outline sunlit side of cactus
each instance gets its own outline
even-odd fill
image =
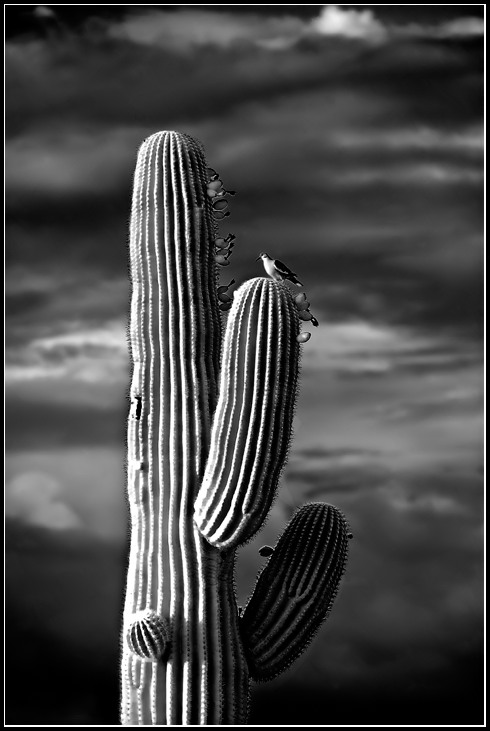
[[[130,250],[132,291],[130,333],[133,368],[130,396],[140,399],[139,419],[133,409],[128,422],[128,493],[131,512],[131,540],[122,636],[122,722],[127,725],[158,724],[217,724],[242,723],[247,715],[249,689],[247,668],[238,629],[232,573],[234,556],[221,554],[203,539],[193,521],[194,506],[209,448],[211,415],[216,403],[221,324],[216,299],[216,275],[212,242],[216,231],[206,196],[206,167],[201,147],[189,137],[166,131],[149,137],[139,151],[134,186],[130,234]]]

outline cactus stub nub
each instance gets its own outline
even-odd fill
[[[134,615],[129,625],[127,632],[127,639],[128,645],[131,651],[143,659],[156,662],[161,659],[168,649],[169,645],[169,633],[167,623],[152,610],[145,610]]]

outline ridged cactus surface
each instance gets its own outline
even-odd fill
[[[331,609],[343,573],[347,555],[348,534],[347,524],[342,514],[333,506],[320,503],[306,505],[299,509],[285,530],[266,566],[259,576],[253,595],[244,612],[241,623],[242,635],[245,641],[251,676],[257,680],[270,679],[282,672],[302,653]]]
[[[228,576],[234,557],[221,555],[204,541],[191,518],[209,447],[211,415],[216,403],[221,325],[215,299],[216,275],[211,243],[215,229],[205,196],[206,168],[201,147],[189,137],[169,132],[153,135],[141,146],[135,175],[130,234],[132,296],[130,330],[133,371],[130,396],[141,399],[139,419],[130,414],[128,429],[128,489],[131,512],[131,542],[124,616],[122,674],[122,721],[126,724],[181,724],[240,723],[246,716],[248,701],[248,674],[238,630],[233,585]],[[142,614],[147,609],[169,623],[168,652],[156,663],[134,653],[135,615],[144,633]]]
[[[257,278],[246,283],[238,290],[228,320],[219,388],[219,398],[212,429],[210,452],[196,506],[196,522],[202,534],[211,544],[221,548],[236,547],[251,537],[261,526],[272,502],[279,475],[288,450],[297,385],[299,346],[296,340],[299,326],[293,299],[288,290],[271,280]]]
[[[270,607],[274,643],[270,663],[284,665],[299,652],[294,628],[305,638],[322,613],[314,604],[325,602],[325,581],[331,589],[345,558],[341,525],[331,530],[323,547],[318,537],[318,521],[304,523],[300,510],[298,534],[295,519],[285,533],[298,535],[305,552],[318,567],[313,570],[307,558],[293,570],[288,562],[298,558],[280,544],[270,563],[289,587],[304,587],[284,597],[292,606],[278,609],[276,596],[270,598],[260,580],[241,623],[235,597],[234,578],[235,549],[259,530],[269,511],[288,449],[297,389],[299,349],[299,318],[294,300],[285,284],[260,277],[244,284],[236,293],[232,307],[224,287],[217,289],[216,249],[228,245],[226,263],[234,236],[218,240],[216,220],[227,215],[223,189],[213,170],[212,188],[201,144],[187,135],[164,131],[150,136],[140,148],[135,174],[130,229],[130,265],[132,292],[129,333],[132,359],[131,406],[128,422],[127,484],[131,523],[131,540],[121,642],[121,721],[127,725],[239,725],[247,722],[251,676],[268,655],[265,633],[271,631],[264,615]],[[304,590],[308,597],[308,618],[296,612]],[[223,344],[221,340],[221,312],[231,306]],[[291,643],[289,656],[283,646]],[[300,580],[303,565],[307,575]]]

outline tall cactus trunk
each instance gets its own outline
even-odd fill
[[[124,724],[230,724],[243,722],[248,704],[248,678],[237,626],[238,616],[231,580],[233,555],[222,555],[203,540],[193,522],[194,502],[201,480],[209,447],[211,414],[217,399],[217,378],[221,330],[215,295],[216,278],[212,247],[214,226],[205,197],[205,163],[201,150],[191,138],[169,132],[151,136],[140,149],[135,177],[130,235],[132,293],[130,331],[133,371],[130,395],[136,407],[131,410],[128,428],[128,490],[131,514],[131,543],[124,614],[124,636],[133,622],[144,623],[145,612],[166,619],[169,628],[163,658],[142,658],[131,652],[123,636],[123,660],[122,715]]]
[[[260,529],[270,508],[289,447],[297,388],[299,353],[299,320],[293,297],[284,283],[260,277],[245,283],[238,290],[228,318],[220,372],[221,328],[215,258],[216,227],[211,209],[222,212],[225,201],[210,202],[222,181],[210,183],[201,145],[187,135],[162,131],[146,139],[140,150],[135,174],[130,233],[130,263],[133,288],[129,329],[132,361],[131,408],[128,423],[128,494],[131,517],[131,540],[122,633],[121,718],[124,725],[238,725],[246,723],[249,703],[249,677],[260,680],[281,672],[300,654],[324,618],[338,587],[346,556],[346,522],[333,506],[311,505],[289,524],[241,618],[236,605],[234,578],[235,550]],[[305,570],[308,580],[298,580]]]

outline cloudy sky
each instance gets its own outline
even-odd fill
[[[223,282],[261,275],[257,254],[266,250],[298,272],[320,325],[303,348],[302,375],[293,446],[279,496],[263,533],[239,555],[238,591],[242,601],[260,565],[258,546],[273,542],[294,510],[306,501],[329,501],[345,511],[354,532],[347,572],[331,616],[308,651],[287,674],[254,690],[253,724],[482,724],[482,527],[483,71],[483,6],[310,5],[50,6],[6,5],[6,444],[8,723],[111,724],[118,720],[118,640],[127,533],[124,479],[126,395],[129,384],[127,238],[132,178],[138,146],[151,132],[175,128],[203,141],[209,164],[218,169],[227,187],[237,190],[225,228],[237,236],[232,262],[222,275]],[[26,655],[46,657],[33,667],[33,703],[25,703]]]

